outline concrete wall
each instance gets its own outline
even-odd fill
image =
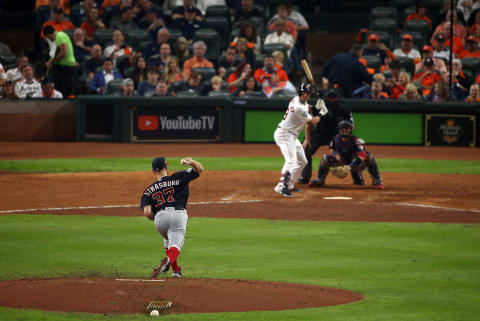
[[[6,101],[0,101],[0,141],[75,141],[76,135],[75,110],[75,101],[69,100],[10,100]]]

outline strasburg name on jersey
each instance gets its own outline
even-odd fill
[[[282,121],[279,123],[279,127],[298,136],[303,129],[306,123],[312,119],[312,115],[309,114],[309,107],[308,102],[302,103],[299,96],[295,96],[290,102]]]
[[[163,188],[168,187],[174,186],[176,185],[180,185],[180,180],[178,179],[176,180],[172,180],[156,183],[155,183],[145,190],[144,195],[146,196],[150,196],[155,192]]]

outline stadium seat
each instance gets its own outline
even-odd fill
[[[371,21],[381,18],[388,18],[392,19],[397,20],[397,9],[394,7],[390,7],[381,6],[377,7],[373,7],[370,12],[369,19]]]
[[[205,57],[209,60],[215,63],[220,55],[221,51],[220,49],[219,36],[217,31],[213,29],[206,28],[202,28],[197,30],[193,38],[193,42],[200,40],[205,42],[207,46],[207,51]]]
[[[472,72],[472,75],[476,75],[475,74],[480,72],[480,58],[472,57],[467,57],[469,58],[465,58],[461,59],[462,65],[462,70],[465,71],[467,70]]]
[[[406,32],[411,31],[415,31],[419,32],[423,35],[424,39],[430,39],[430,27],[429,23],[425,20],[421,19],[414,19],[416,20],[411,20],[405,23],[404,26],[404,31]]]
[[[103,47],[101,48],[105,48],[105,44],[112,41],[114,30],[112,29],[99,29],[94,32],[93,39],[94,42],[99,44]]]
[[[257,54],[255,57],[255,66],[251,69],[255,70],[255,69],[263,67],[264,63],[265,54]]]
[[[231,43],[235,38],[236,37],[239,35],[241,29],[239,28],[235,28],[237,29],[232,29],[230,33],[230,36],[229,39]]]
[[[408,72],[412,78],[415,72],[415,64],[413,59],[406,57],[397,57],[397,61],[398,60],[400,64],[400,68],[407,72]]]
[[[417,31],[408,31],[406,32],[402,32],[399,36],[397,40],[398,48],[400,45],[400,44],[402,37],[404,34],[408,34],[412,35],[413,40],[413,44],[420,52],[422,48],[426,43],[426,41],[425,39],[421,33]]]
[[[382,60],[379,56],[373,55],[364,55],[361,57],[365,59],[367,63],[367,67],[372,68],[376,71],[374,72],[379,72],[382,64]]]
[[[187,81],[174,81],[170,86],[171,90],[175,92],[179,92],[179,91],[183,90],[188,83]]]
[[[199,94],[195,92],[185,91],[180,91],[176,93],[176,97],[188,98],[191,97],[197,97],[201,96]]]
[[[112,29],[112,27],[115,23],[116,24],[120,22],[120,17],[119,17],[113,16],[115,17],[111,17],[108,24],[109,25],[105,24],[109,27],[108,28]]]
[[[1,53],[0,56],[0,62],[3,66],[5,70],[7,70],[13,67],[14,69],[16,66],[16,56],[11,53]]]
[[[202,79],[205,80],[211,79],[212,77],[216,75],[216,71],[214,68],[204,67],[196,67],[198,68],[193,68],[193,71],[197,71],[198,72],[202,75]]]
[[[409,6],[404,9],[402,18],[402,22],[404,22],[408,15],[413,14],[411,13],[416,13],[417,8],[415,7],[417,6]]]
[[[81,27],[80,26],[82,22],[82,18],[80,14],[82,8],[80,4],[76,4],[71,8],[70,15],[71,22],[77,27]]]
[[[177,29],[169,29],[169,42],[172,47],[172,49],[174,45],[178,38],[183,36],[182,31]]]
[[[73,42],[73,36],[75,29],[67,29],[62,31],[65,32]]]
[[[106,94],[109,95],[117,95],[122,93],[122,87],[123,79],[114,79],[109,82],[108,81]]]
[[[230,18],[230,11],[228,7],[223,5],[213,5],[206,8],[206,17],[217,16],[222,16],[228,18]]]
[[[208,94],[209,97],[226,98],[232,98],[233,96],[230,92],[226,91],[222,91],[218,92],[214,91],[210,91]]]
[[[125,36],[126,40],[126,44],[127,42],[131,47],[135,47],[137,45],[142,41],[147,41],[151,40],[148,32],[142,29],[131,29],[133,30],[129,30]]]
[[[397,27],[397,23],[395,19],[387,18],[379,18],[371,21],[370,25],[370,29],[373,30],[381,31],[385,31],[392,35],[396,32]]]
[[[158,54],[150,56],[147,60],[147,65],[148,67],[152,66],[159,67],[162,62],[159,54]]]
[[[211,16],[209,17],[207,16],[202,24],[202,28],[208,28],[216,30],[219,34],[221,43],[219,47],[223,49],[227,47],[230,33],[230,22],[228,18],[221,16]]]
[[[110,21],[113,17],[120,17],[121,13],[120,10],[120,6],[108,6],[104,8],[102,12],[102,19],[103,23],[107,26],[109,25]]]

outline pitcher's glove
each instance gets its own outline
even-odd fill
[[[331,173],[335,176],[342,179],[346,177],[350,171],[350,167],[347,165],[342,165],[344,166],[340,166],[332,167],[330,169]]]

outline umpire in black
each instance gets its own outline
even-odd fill
[[[315,126],[312,126],[311,133],[306,133],[303,145],[308,163],[303,170],[300,182],[302,184],[309,184],[312,174],[312,155],[314,155],[321,145],[328,145],[332,139],[338,132],[338,124],[343,120],[348,120],[353,122],[352,110],[340,101],[340,96],[335,89],[330,89],[325,94],[325,102],[328,109],[328,113],[322,117],[319,123]]]

